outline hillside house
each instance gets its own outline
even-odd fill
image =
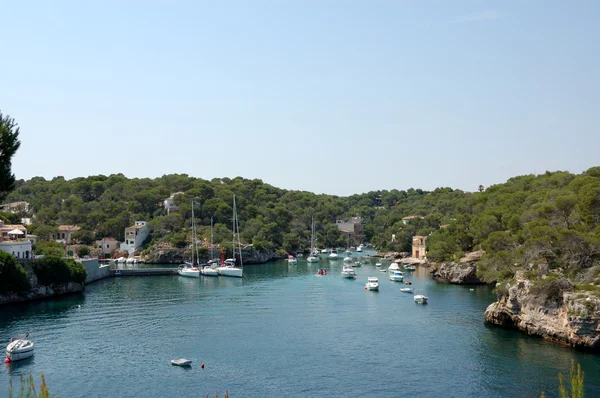
[[[412,257],[418,259],[425,259],[426,257],[426,244],[427,236],[413,236],[412,243]]]

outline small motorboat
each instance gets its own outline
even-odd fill
[[[347,263],[349,262],[352,262],[352,258],[350,257],[346,257],[342,260]]]
[[[382,266],[382,263],[380,262],[378,262],[374,265],[378,268]]]
[[[171,360],[171,364],[177,366],[187,367],[191,366],[192,362],[192,360],[181,358],[179,359]]]
[[[404,267],[405,269],[405,270],[409,271],[413,271],[417,269],[413,266],[408,265]]]
[[[6,352],[7,360],[10,362],[21,360],[28,358],[34,355],[34,351],[35,345],[31,340],[28,340],[29,334],[28,332],[27,334],[11,341],[6,348]]]
[[[352,266],[348,264],[345,264],[341,273],[342,277],[345,278],[350,279],[354,279],[356,276],[356,274]]]
[[[339,257],[336,249],[332,249],[330,253],[328,258],[331,260],[337,260]]]
[[[361,265],[362,265],[360,261],[357,261],[351,266],[356,267],[361,267]]]
[[[423,290],[415,290],[413,298],[416,304],[427,304],[428,300],[428,298]]]
[[[297,258],[292,255],[289,255],[288,258],[288,264],[296,264],[297,262]]]
[[[413,289],[411,288],[400,288],[400,291],[406,293],[413,293]]]
[[[378,278],[376,277],[368,277],[368,278],[367,282],[365,286],[365,290],[374,291],[378,291],[379,287]]]
[[[393,281],[397,281],[402,282],[404,277],[402,272],[400,271],[394,271],[393,274],[390,274],[389,279]]]
[[[392,272],[393,271],[399,271],[401,270],[397,263],[393,263],[388,267],[388,271]]]
[[[317,273],[317,275],[327,275],[327,271],[324,269],[319,269]]]
[[[412,282],[408,281],[404,283],[406,284],[404,285],[412,285]]]

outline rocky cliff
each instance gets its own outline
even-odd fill
[[[146,263],[165,264],[178,264],[191,261],[191,253],[190,249],[178,248],[173,248],[165,245],[152,248],[145,258]],[[251,245],[250,245],[243,248],[242,252],[243,258],[243,263],[248,265],[255,264],[262,264],[277,259],[275,252],[271,250],[258,249]],[[200,262],[203,263],[208,262],[209,257],[200,255]]]
[[[540,336],[548,340],[561,343],[580,348],[586,348],[600,353],[600,297],[593,291],[582,291],[574,290],[572,285],[565,279],[530,281],[522,271],[518,271],[512,282],[496,288],[504,293],[499,294],[498,301],[490,305],[485,311],[484,318],[487,322],[500,326],[516,328],[532,335]]]
[[[433,278],[439,281],[454,284],[485,284],[477,276],[477,269],[475,263],[471,262],[466,263],[444,263],[432,269]]]

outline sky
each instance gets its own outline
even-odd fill
[[[579,173],[600,163],[600,1],[369,0],[279,0],[209,1],[153,0],[56,1],[0,0],[0,111],[13,117],[20,127],[21,147],[13,159],[13,171],[18,179],[124,174],[128,177],[157,177],[178,172],[201,178],[232,177],[258,178],[277,187],[346,196],[375,190],[449,187],[471,191],[520,175],[559,170]]]

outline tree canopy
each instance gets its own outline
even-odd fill
[[[14,189],[15,183],[15,177],[12,171],[12,158],[20,146],[20,141],[18,140],[19,132],[19,127],[9,115],[3,115],[0,110],[0,201],[3,201],[6,196]]]

